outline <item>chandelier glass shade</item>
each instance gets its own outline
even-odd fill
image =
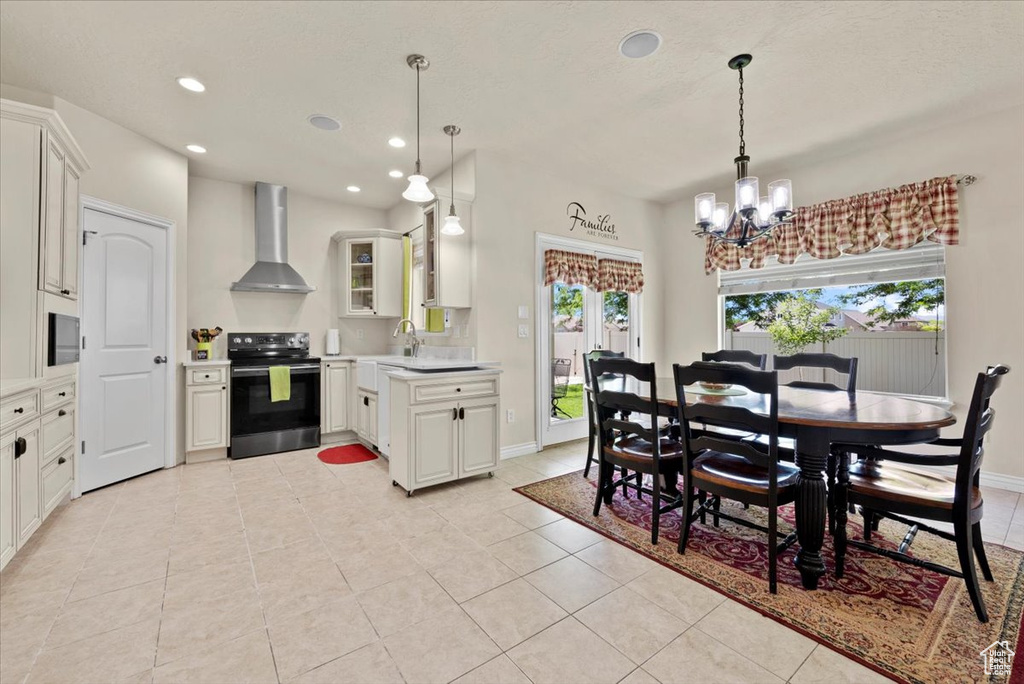
[[[768,195],[760,195],[759,177],[747,175],[750,158],[746,155],[744,133],[744,89],[743,70],[753,59],[748,53],[731,58],[729,67],[739,72],[739,154],[734,160],[737,170],[737,179],[735,183],[735,209],[731,211],[727,202],[716,202],[715,193],[701,193],[695,196],[695,210],[696,236],[734,244],[742,247],[759,238],[768,236],[778,226],[790,222],[793,216],[792,183],[787,179],[777,180],[768,184]]]

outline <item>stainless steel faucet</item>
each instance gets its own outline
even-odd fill
[[[403,317],[397,324],[392,336],[394,339],[401,332],[403,324],[407,323],[406,335],[410,340],[412,348],[412,357],[414,358],[418,357],[418,352],[422,343],[416,333],[416,327],[412,320]]]

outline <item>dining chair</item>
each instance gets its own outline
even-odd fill
[[[841,578],[844,570],[847,545],[964,580],[978,619],[984,624],[988,619],[975,568],[975,556],[986,581],[994,580],[985,553],[980,525],[983,515],[983,501],[979,484],[984,438],[992,428],[995,412],[989,401],[1010,368],[997,364],[978,374],[962,438],[934,440],[928,444],[960,448],[957,452],[945,454],[917,454],[876,447],[835,444],[832,449],[840,461],[836,499],[837,526],[834,540],[836,576]],[[925,531],[956,543],[960,571],[912,556],[907,553],[918,531]],[[896,551],[869,544],[877,518],[887,518],[908,525],[909,529]],[[846,527],[846,504],[859,504],[864,514],[864,541],[847,540]],[[953,524],[953,534],[904,516]],[[937,470],[940,466],[956,466],[953,476]],[[861,457],[852,467],[849,463],[851,453]]]
[[[556,419],[560,413],[567,419],[571,419],[573,417],[559,406],[557,402],[567,397],[571,365],[571,360],[563,358],[553,358],[551,364],[551,417]]]
[[[746,350],[741,350],[733,349],[731,350],[719,350],[715,352],[702,352],[702,361],[707,362],[743,363],[762,371],[766,370],[767,354],[759,354]]]
[[[624,353],[607,350],[598,349],[583,354],[584,378],[585,382],[586,408],[588,420],[588,439],[587,460],[584,472],[585,479],[589,476],[592,463],[596,463],[598,459],[594,449],[597,444],[598,425],[591,395],[592,389],[589,365],[592,360],[604,358],[624,358]]]
[[[651,542],[657,545],[661,515],[680,506],[682,501],[677,488],[678,475],[682,467],[683,447],[678,438],[678,429],[673,429],[670,435],[659,429],[659,417],[666,417],[670,409],[662,409],[658,402],[655,364],[638,362],[623,358],[599,358],[589,362],[594,389],[594,401],[598,420],[600,449],[598,484],[593,516],[599,515],[602,501],[610,505],[616,488],[621,484],[651,495],[652,519]],[[619,480],[614,479],[616,467],[635,474],[635,483],[627,482],[628,474]],[[631,383],[647,388],[643,397],[628,390]],[[652,484],[649,490],[643,488],[643,475],[650,475]],[[617,381],[602,385],[605,378]]]
[[[854,357],[850,358],[841,357],[830,353],[799,353],[786,356],[773,355],[773,368],[777,371],[803,368],[830,369],[847,376],[846,387],[839,387],[835,383],[799,380],[788,381],[782,384],[792,387],[852,392],[856,391],[856,383],[858,359]]]
[[[682,529],[678,546],[678,553],[685,553],[693,520],[710,511],[717,528],[720,517],[768,534],[769,591],[777,594],[777,555],[797,541],[795,532],[778,542],[778,507],[796,499],[798,469],[792,464],[780,461],[778,454],[778,388],[777,373],[711,363],[700,362],[685,366],[677,364],[673,366],[685,456]],[[685,392],[687,387],[701,381],[739,385],[749,391],[743,397],[730,397],[728,402],[686,402]],[[720,511],[722,497],[743,503],[768,508],[768,527]],[[715,425],[766,435],[766,443],[733,440],[703,430],[695,435],[691,427],[695,424]],[[692,511],[696,490],[702,499],[697,512]]]

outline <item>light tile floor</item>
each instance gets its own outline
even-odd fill
[[[485,477],[420,491],[412,499],[391,485],[385,461],[343,466],[323,466],[313,450],[245,460],[185,466],[140,477],[87,495],[57,510],[0,576],[0,681],[5,682],[355,682],[563,683],[578,682],[673,683],[687,681],[813,682],[880,681],[876,674],[811,641],[510,491],[515,486],[576,470],[583,465],[585,444],[576,443],[503,462],[493,479]],[[1017,493],[986,491],[986,539],[1024,550],[1024,505]]]

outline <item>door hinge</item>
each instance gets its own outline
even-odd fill
[[[82,242],[83,246],[87,244],[87,235],[94,235],[98,234],[98,231],[84,230],[82,232]]]
[[[86,338],[84,335],[82,338],[82,346],[81,344],[83,351],[86,347]]]
[[[85,450],[85,442],[86,441],[82,440],[81,445],[81,452],[84,456]]]

